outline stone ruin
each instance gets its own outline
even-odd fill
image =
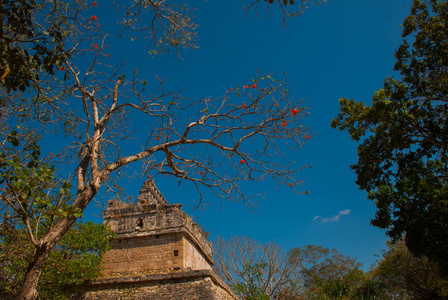
[[[97,299],[130,299],[153,300],[173,299],[186,300],[235,300],[239,299],[223,281],[212,270],[213,261],[211,243],[208,242],[202,230],[182,209],[182,204],[169,204],[156,187],[153,180],[146,180],[141,188],[137,205],[113,200],[109,201],[104,216],[104,224],[108,225],[117,234],[110,242],[111,250],[105,253],[103,261],[104,269],[99,279],[89,284],[85,290],[82,299],[90,300]]]

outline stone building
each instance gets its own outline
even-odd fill
[[[200,300],[239,300],[229,288],[212,270],[213,261],[211,245],[206,239],[201,229],[181,208],[182,204],[169,204],[160,193],[152,180],[147,180],[141,188],[137,206],[114,200],[109,201],[104,217],[104,224],[108,224],[117,236],[110,242],[111,250],[105,253],[103,262],[104,270],[100,278],[89,284],[83,298],[87,300],[100,299],[129,299],[154,300],[159,299]]]

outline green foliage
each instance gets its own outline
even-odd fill
[[[2,190],[0,194],[0,198],[5,205],[6,210],[13,215],[15,211],[22,220],[26,219],[25,216],[31,217],[29,222],[33,222],[37,229],[42,224],[49,227],[61,216],[74,215],[81,217],[80,211],[74,211],[70,209],[70,205],[73,200],[70,189],[72,186],[70,182],[63,180],[57,179],[56,168],[47,161],[41,158],[40,146],[38,144],[39,136],[26,130],[18,131],[14,130],[5,138],[8,143],[4,143],[0,149],[0,186]]]
[[[364,272],[360,269],[361,265],[354,258],[344,255],[335,249],[330,249],[314,245],[308,245],[292,249],[289,253],[288,263],[299,266],[296,270],[296,275],[302,279],[305,297],[307,299],[351,299],[351,295],[355,293],[360,285],[363,281],[365,276]]]
[[[263,274],[262,268],[266,270],[267,266],[266,262],[261,264],[256,264],[254,265],[246,264],[245,268],[246,274],[242,274],[242,276],[246,276],[249,278],[249,282],[242,283],[238,283],[230,286],[233,291],[238,295],[239,295],[245,300],[268,300],[272,299],[267,295],[266,296],[266,291],[261,288],[263,287],[256,286],[256,282],[257,282],[262,278]]]
[[[426,256],[440,264],[444,271],[448,273],[448,222],[447,147],[448,125],[446,118],[448,111],[447,99],[448,67],[448,1],[426,0],[414,0],[410,16],[406,18],[403,24],[403,42],[395,54],[396,59],[395,70],[401,74],[399,80],[391,77],[384,80],[384,87],[375,93],[370,106],[344,98],[340,100],[340,114],[332,121],[332,126],[341,130],[347,130],[353,139],[360,142],[358,149],[358,163],[352,167],[357,175],[357,184],[368,193],[368,198],[374,202],[378,210],[371,224],[380,228],[387,229],[387,234],[395,240],[400,240],[406,233],[406,244],[413,253]]]
[[[307,129],[298,124],[305,115],[300,101],[291,101],[286,84],[268,77],[257,76],[249,88],[238,88],[238,95],[247,99],[247,108],[243,109],[233,90],[225,91],[223,97],[190,99],[164,88],[163,80],[140,78],[137,69],[126,79],[122,58],[109,51],[111,42],[140,39],[148,43],[148,53],[154,54],[187,48],[195,48],[197,39],[194,12],[187,1],[111,1],[107,9],[107,20],[95,15],[98,6],[107,5],[99,1],[57,0],[0,0],[0,52],[0,113],[2,120],[0,124],[0,223],[8,228],[7,234],[26,230],[27,240],[35,253],[29,263],[18,299],[35,299],[38,295],[35,288],[46,259],[59,260],[50,253],[99,192],[120,194],[115,181],[124,178],[126,167],[135,162],[144,162],[145,172],[155,177],[163,175],[172,176],[180,182],[188,182],[197,188],[200,202],[202,197],[201,187],[208,188],[219,196],[248,202],[250,198],[240,190],[239,180],[255,181],[269,176],[293,188],[299,182],[295,176],[302,168],[294,166],[288,161],[272,163],[271,159],[283,149],[300,148]],[[57,152],[45,157],[40,154],[41,136],[46,138],[62,133]],[[286,7],[278,0],[283,17],[301,13],[306,7],[290,0]],[[150,127],[133,130],[129,121],[136,117],[144,119]],[[264,4],[268,11],[273,4],[257,0],[246,8],[256,11],[259,4]],[[258,149],[253,151],[242,144],[260,142]],[[142,142],[137,148],[129,144],[130,140]],[[148,141],[141,141],[136,135],[147,136]],[[302,0],[300,4],[323,2]],[[229,164],[224,162],[235,157],[239,158]],[[128,46],[129,55],[136,55]],[[129,152],[123,149],[142,149]],[[119,23],[108,27],[111,22]]]
[[[103,225],[90,222],[85,223],[80,222],[71,228],[50,254],[43,268],[38,285],[40,299],[65,299],[75,286],[83,283],[87,280],[97,278],[101,269],[101,254],[109,249],[108,239],[113,233]],[[12,299],[19,290],[29,263],[33,257],[34,247],[27,242],[28,238],[26,231],[19,228],[8,227],[3,224],[0,231],[0,296]]]
[[[244,300],[270,300],[270,296],[266,295],[266,291],[262,289],[262,287],[257,286],[257,282],[261,281],[263,276],[266,272],[269,266],[266,262],[250,264],[249,262],[245,262],[243,268],[244,272],[240,274],[243,278],[248,278],[248,281],[243,284],[241,283],[229,286],[234,290],[234,292],[238,295],[242,296]]]
[[[447,299],[448,295],[448,279],[442,276],[436,263],[428,261],[428,259],[423,257],[419,258],[410,253],[404,242],[401,240],[394,244],[389,242],[389,249],[384,252],[380,260],[376,262],[376,266],[370,272],[373,281],[381,284],[382,295],[383,299]]]
[[[35,241],[46,235],[62,217],[71,216],[78,218],[82,216],[81,210],[70,209],[73,201],[70,182],[58,178],[55,167],[46,159],[42,158],[38,141],[40,137],[22,127],[12,130],[0,148],[0,198],[3,205],[0,223],[0,291],[1,297],[14,299],[20,288],[36,249],[30,239]],[[43,267],[38,286],[38,291],[41,299],[65,299],[67,285],[78,285],[89,279],[96,278],[100,273],[101,256],[108,248],[108,236],[113,234],[102,225],[82,222],[77,224],[68,231],[50,254]]]
[[[42,72],[54,75],[56,70],[61,64],[63,59],[71,55],[63,50],[65,40],[68,38],[69,32],[66,19],[55,10],[49,15],[44,18],[38,14],[50,6],[52,1],[38,0],[5,0],[0,2],[1,29],[0,34],[0,51],[2,54],[0,58],[0,86],[4,86],[8,91],[15,90],[25,91],[31,85],[33,80],[38,80]]]
[[[233,237],[229,240],[218,239],[214,244],[216,253],[216,271],[242,299],[248,299],[252,300],[259,299],[295,300],[304,299],[370,299],[379,294],[378,285],[373,281],[360,269],[361,265],[354,259],[344,255],[335,249],[328,249],[321,246],[309,245],[292,249],[288,254],[284,253],[280,246],[270,243],[262,244],[244,237]]]

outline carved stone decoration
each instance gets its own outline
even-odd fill
[[[201,299],[232,300],[238,299],[233,293],[228,286],[219,279],[212,269],[213,261],[211,244],[206,239],[201,229],[187,214],[183,212],[181,204],[169,204],[156,187],[153,180],[146,180],[141,188],[137,205],[113,200],[109,201],[104,216],[104,224],[108,225],[117,235],[110,242],[111,250],[105,253],[103,261],[103,271],[100,278],[86,286],[82,299],[170,299],[197,300]],[[180,299],[176,296],[182,290]]]

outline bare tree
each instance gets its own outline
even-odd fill
[[[299,264],[288,263],[287,256],[281,247],[273,242],[262,244],[247,237],[237,237],[235,236],[227,240],[219,238],[214,242],[214,252],[217,263],[215,268],[217,273],[225,280],[236,293],[244,299],[286,299],[284,295],[289,295],[290,299],[294,299],[299,283],[294,275]]]
[[[220,98],[189,99],[165,89],[162,80],[157,77],[149,82],[139,78],[136,69],[131,79],[123,74],[121,61],[113,63],[107,52],[107,41],[111,36],[101,28],[101,21],[89,12],[98,2],[41,0],[30,7],[26,24],[40,31],[41,36],[59,37],[48,40],[58,41],[54,47],[55,57],[47,50],[39,61],[39,47],[45,47],[32,31],[27,40],[2,39],[2,45],[9,49],[20,46],[27,60],[37,60],[26,71],[26,81],[18,68],[15,72],[5,71],[1,73],[2,115],[10,122],[2,124],[2,216],[2,221],[14,219],[27,229],[30,242],[36,249],[30,264],[18,299],[35,299],[37,295],[36,287],[44,263],[50,251],[73,224],[103,187],[104,191],[117,191],[114,183],[126,174],[126,167],[135,162],[144,161],[146,172],[152,176],[169,175],[178,179],[179,183],[189,182],[195,186],[202,200],[202,188],[208,188],[219,197],[235,199],[249,204],[252,195],[245,195],[240,188],[240,181],[259,181],[269,177],[278,183],[295,189],[300,182],[295,176],[301,169],[282,156],[285,149],[298,149],[310,136],[299,121],[308,113],[299,100],[290,99],[287,79],[277,80],[268,75],[257,75],[250,82],[226,90]],[[137,1],[114,1],[116,15],[110,15],[120,21],[121,34],[130,35],[132,39],[148,36],[150,53],[156,54],[173,47],[178,51],[184,47],[195,47],[196,27],[192,20],[192,9],[185,4],[172,1],[141,0]],[[54,133],[60,131],[66,136],[61,142],[63,150],[42,159],[38,145],[44,137],[36,133]],[[129,118],[147,118],[146,141],[137,140],[142,150],[129,153],[128,149],[134,135],[134,128],[128,128]],[[265,289],[275,293],[281,285],[285,269],[279,273],[273,269],[268,273]],[[2,34],[8,34],[16,29],[7,22],[2,22]],[[12,5],[25,5],[26,1],[16,2],[4,1]],[[283,8],[292,3],[277,2]],[[37,51],[35,55],[28,55],[29,51]],[[259,0],[250,6],[259,5]]]

